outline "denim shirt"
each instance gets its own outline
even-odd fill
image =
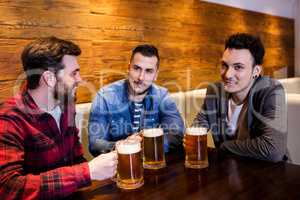
[[[126,138],[130,135],[134,133],[132,127],[132,103],[128,97],[128,80],[120,80],[104,87],[99,90],[92,104],[89,120],[89,147],[90,151],[94,156],[109,151],[113,148],[115,141]],[[182,137],[184,130],[184,124],[174,101],[170,97],[166,88],[160,87],[154,84],[151,85],[148,92],[143,101],[143,106],[144,108],[141,117],[141,129],[160,127],[164,129],[164,148],[165,152],[168,152],[170,148],[177,148],[181,143]]]

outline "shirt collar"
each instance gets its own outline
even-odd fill
[[[124,94],[122,100],[124,102],[129,102],[129,82],[127,78],[124,82]],[[153,85],[152,83],[150,87],[149,87],[147,95],[144,97],[143,102],[146,101],[144,100],[150,97],[153,96]]]

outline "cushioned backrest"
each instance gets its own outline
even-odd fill
[[[300,94],[300,77],[295,77],[295,78],[279,79],[279,83],[280,81],[285,89],[285,92],[288,93],[295,93]]]
[[[176,93],[171,93],[170,96],[175,102],[177,106],[178,110],[181,115],[182,118],[185,122],[186,114],[185,116],[186,111],[185,110],[185,93],[183,92],[178,92]]]
[[[81,142],[83,146],[83,151],[84,155],[87,160],[90,160],[94,157],[89,153],[88,146],[88,124],[89,116],[91,105],[91,103],[85,103],[81,104],[77,104],[76,107],[76,126],[77,126],[79,130],[79,134]]]
[[[185,118],[187,127],[188,126],[191,126],[192,123],[197,114],[200,110],[202,105],[203,104],[206,93],[206,89],[198,89],[200,90],[195,90],[186,92],[185,95],[185,112],[186,118]]]
[[[300,165],[300,123],[299,119],[300,109],[300,94],[287,94],[288,118],[288,128],[287,143],[288,149],[292,163]]]

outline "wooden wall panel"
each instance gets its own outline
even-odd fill
[[[246,32],[260,35],[266,47],[266,54],[264,66],[264,73],[271,76],[286,69],[288,77],[294,75],[294,20],[223,6],[196,0],[141,0],[137,1],[129,0],[84,0],[80,1],[68,0],[22,0],[18,1],[9,0],[0,2],[0,102],[14,94],[14,89],[18,79],[23,79],[20,55],[24,46],[35,38],[53,35],[66,39],[70,39],[80,45],[82,52],[79,61],[84,82],[78,90],[78,102],[89,102],[100,87],[116,80],[126,77],[131,50],[137,45],[143,43],[151,43],[157,46],[160,52],[161,59],[160,72],[157,83],[168,88],[172,92],[206,87],[209,82],[219,80],[219,70],[218,65],[223,51],[225,38],[236,32]]]

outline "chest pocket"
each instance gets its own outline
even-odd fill
[[[127,116],[124,116],[120,114],[116,114],[111,117],[111,120],[109,130],[109,138],[112,140],[117,140],[121,139],[126,138],[130,131],[130,125],[131,123]]]
[[[155,128],[159,126],[159,120],[160,122],[158,112],[147,112],[144,114],[143,123],[144,128]]]
[[[27,137],[24,146],[25,149],[24,168],[28,170],[32,170],[32,168],[37,169],[35,170],[45,169],[57,161],[57,157],[61,154],[59,154],[59,150],[54,138],[49,137],[43,133],[36,133]]]
[[[30,136],[26,138],[25,148],[28,149],[32,149],[32,151],[40,152],[41,151],[45,151],[50,149],[54,147],[55,145],[55,138],[48,137],[48,136],[42,133],[37,133],[35,134]]]

